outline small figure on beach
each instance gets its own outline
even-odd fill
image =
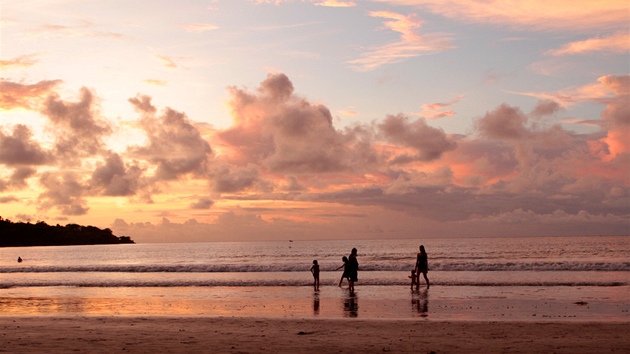
[[[347,272],[348,258],[345,256],[342,257],[343,264],[335,270],[338,270],[342,268],[344,269],[339,282],[338,286],[341,287],[344,278],[348,278]]]
[[[21,257],[19,256],[17,260],[18,263],[21,263],[23,261]]]
[[[313,264],[310,270],[313,276],[314,280],[314,290],[319,290],[319,275],[320,271],[319,267],[318,262],[317,260],[313,260]]]
[[[408,276],[411,280],[411,290],[413,290],[415,284],[416,288],[418,284],[417,281],[416,273],[415,269],[413,269],[410,276]]]
[[[349,257],[348,258],[348,266],[346,267],[349,284],[349,289],[352,293],[354,290],[354,283],[358,281],[358,270],[359,266],[357,258],[357,249],[353,248]]]
[[[417,255],[415,270],[416,274],[416,285],[418,289],[419,287],[420,272],[422,273],[427,285],[427,290],[430,285],[429,280],[427,276],[428,270],[428,256],[423,245],[419,247],[420,252]]]

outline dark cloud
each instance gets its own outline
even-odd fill
[[[630,75],[620,76],[611,76],[613,75],[600,78],[600,82],[615,94],[615,97],[604,101],[607,105],[606,109],[602,113],[602,118],[618,126],[630,126]]]
[[[55,148],[57,156],[63,156],[69,163],[75,163],[77,158],[84,157],[90,157],[100,152],[104,145],[102,137],[111,134],[112,130],[108,123],[100,118],[98,114],[96,99],[91,91],[83,87],[80,91],[80,100],[77,102],[68,102],[61,100],[57,94],[50,95],[44,104],[41,112],[48,117],[53,125],[56,138]]]
[[[548,100],[543,100],[539,102],[531,113],[532,116],[538,117],[552,115],[556,113],[562,109],[560,105],[556,101]]]
[[[453,150],[457,147],[455,140],[447,136],[443,130],[428,126],[425,119],[421,118],[411,122],[409,118],[402,115],[389,115],[383,122],[378,125],[379,130],[383,137],[390,143],[396,144],[403,147],[412,148],[415,154],[401,154],[394,157],[391,161],[393,163],[405,163],[413,161],[428,161],[435,160],[441,157],[443,153]]]
[[[506,104],[503,104],[494,110],[489,112],[477,121],[477,128],[480,134],[484,137],[499,139],[521,139],[527,136],[528,131],[525,125],[527,121],[527,116],[518,108],[510,106]]]
[[[143,116],[140,120],[140,126],[146,133],[148,140],[147,146],[129,146],[128,153],[133,156],[145,159],[158,166],[154,176],[156,181],[163,181],[174,180],[183,175],[190,174],[198,176],[205,176],[208,171],[208,164],[213,152],[209,143],[203,139],[198,129],[193,126],[185,114],[173,110],[169,108],[165,109],[161,116],[155,116],[156,110],[150,103],[151,99],[146,96],[140,96],[129,100]]]
[[[23,188],[27,186],[26,180],[36,175],[37,170],[29,167],[19,167],[21,168],[16,168],[10,178],[10,184],[14,187],[19,188]]]
[[[107,157],[104,164],[99,165],[94,171],[91,178],[91,186],[106,196],[130,196],[135,195],[139,187],[140,181],[143,171],[141,168],[136,165],[126,166],[120,156],[116,153],[110,152]]]
[[[214,205],[214,201],[211,199],[207,197],[200,197],[196,202],[192,203],[191,203],[190,207],[193,209],[209,209]]]
[[[216,192],[223,193],[231,193],[240,191],[254,186],[259,177],[259,169],[255,166],[251,164],[243,168],[224,166],[216,169],[212,174],[213,185]]]
[[[63,215],[83,215],[87,213],[89,209],[86,205],[86,201],[82,198],[87,187],[81,184],[78,176],[70,172],[62,173],[56,173],[46,172],[40,175],[40,184],[47,190],[38,197],[40,209],[46,210],[54,207]]]
[[[0,163],[10,166],[18,166],[41,165],[54,161],[51,153],[42,149],[38,142],[32,140],[32,134],[30,130],[27,126],[19,124],[15,126],[11,135],[6,135],[0,126]]]
[[[16,202],[20,200],[14,196],[8,195],[10,196],[4,196],[0,197],[0,204],[4,204],[14,202]],[[1,187],[2,181],[0,181],[0,186]],[[2,191],[2,189],[0,188],[0,191]]]

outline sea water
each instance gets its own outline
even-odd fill
[[[40,247],[0,248],[0,314],[54,314],[59,313],[221,315],[244,313],[263,315],[285,314],[302,316],[307,313],[335,317],[348,314],[346,308],[355,308],[361,298],[361,310],[355,313],[376,317],[401,317],[395,306],[402,306],[408,311],[409,303],[421,315],[483,316],[490,311],[496,316],[513,314],[509,304],[534,301],[522,309],[519,316],[540,316],[535,309],[547,303],[551,306],[572,305],[563,316],[573,316],[588,308],[592,314],[576,318],[591,319],[601,317],[630,321],[630,237],[526,237],[522,238],[439,238],[417,240],[367,240],[181,243]],[[356,293],[350,294],[339,289],[341,258],[353,248],[357,248],[360,267]],[[421,292],[409,292],[411,274],[420,243],[424,245],[429,256],[430,291],[421,276]],[[321,270],[320,291],[313,292],[310,270],[313,260],[317,260]],[[259,307],[252,312],[245,311],[248,302]],[[491,307],[503,301],[505,309]],[[338,304],[332,307],[321,306],[321,302]],[[555,308],[546,313],[562,316]],[[433,311],[426,309],[430,297]]]

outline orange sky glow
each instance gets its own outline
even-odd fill
[[[244,241],[299,239],[405,238],[483,236],[630,235],[630,9],[627,1],[561,1],[469,0],[275,1],[135,2],[122,8],[114,2],[44,0],[19,2],[0,0],[0,217],[14,221],[94,225],[141,242]]]

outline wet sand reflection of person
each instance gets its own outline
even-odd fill
[[[412,297],[411,302],[412,304],[412,308],[417,310],[421,317],[428,317],[428,302],[429,298],[428,289],[424,289],[422,290],[418,290],[412,293]]]
[[[316,291],[314,291],[313,296],[313,311],[314,315],[318,315],[319,314],[320,306],[320,300],[319,293]]]
[[[343,301],[343,313],[344,317],[350,317],[354,318],[358,317],[358,298],[355,292],[348,292],[346,296],[344,296]]]

